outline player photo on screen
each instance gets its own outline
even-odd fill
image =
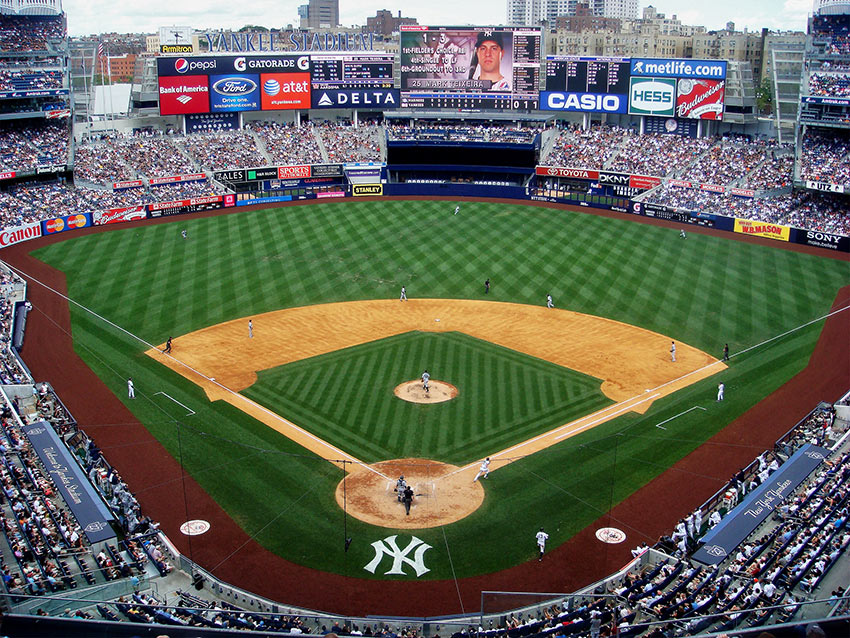
[[[512,33],[491,29],[473,30],[448,30],[421,32],[402,32],[402,76],[404,89],[424,91],[430,90],[511,93],[513,83],[512,70]]]

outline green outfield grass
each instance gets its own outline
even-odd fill
[[[411,457],[436,459],[461,466],[614,403],[601,393],[601,380],[459,333],[414,333],[396,336],[259,372],[258,381],[242,393],[366,462]],[[425,405],[409,403],[394,396],[393,390],[400,382],[416,379],[427,368],[434,378],[451,383],[460,389],[456,399],[442,404]]]
[[[67,274],[69,296],[152,344],[220,322],[287,307],[358,299],[397,298],[401,284],[414,297],[463,298],[542,304],[551,292],[556,306],[638,325],[719,356],[726,341],[733,354],[827,313],[838,287],[850,284],[850,264],[697,233],[679,240],[678,231],[591,215],[500,203],[465,203],[456,217],[452,201],[345,202],[249,212],[134,228],[69,239],[37,251],[36,255]],[[628,414],[490,474],[483,507],[469,517],[445,528],[418,531],[416,535],[430,544],[427,578],[448,578],[454,574],[460,577],[494,571],[534,556],[533,531],[544,524],[556,546],[664,470],[803,368],[821,329],[819,322],[734,359],[722,375],[728,400],[714,404],[715,376],[656,402],[646,415]],[[342,553],[343,515],[333,496],[341,471],[228,405],[208,402],[199,388],[143,354],[147,347],[72,305],[73,336],[78,353],[176,457],[179,428],[185,467],[246,531],[271,550],[297,562],[325,570],[372,578],[362,568],[373,556],[370,543],[393,532],[348,519],[348,532],[355,540],[348,554]],[[279,404],[306,414],[323,402],[304,389],[311,371],[343,376],[347,359],[386,347],[376,343],[267,373],[251,392],[282,392]],[[387,448],[395,456],[418,455],[428,449],[447,450],[445,460],[479,457],[502,448],[498,431],[489,429],[477,444],[452,450],[441,441],[373,442],[370,430],[357,434],[363,455],[375,459]],[[440,378],[464,374],[460,369],[443,374],[444,362],[418,359],[398,382],[415,377],[427,366]],[[336,405],[322,421],[330,432],[347,411]],[[164,392],[198,412],[190,418],[155,392]],[[662,431],[654,425],[697,404],[705,407],[669,422]],[[126,377],[136,380],[137,400],[126,401]],[[500,396],[492,396],[492,413],[512,409]],[[484,297],[483,280],[491,278],[491,295]],[[552,384],[559,374],[536,372]],[[304,381],[288,384],[290,373]],[[539,410],[557,409],[547,401]],[[516,361],[498,365],[527,366]]]

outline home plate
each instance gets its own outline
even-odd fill
[[[440,320],[441,319],[437,318],[436,317],[435,322],[440,322]]]

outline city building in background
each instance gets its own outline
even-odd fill
[[[302,29],[310,29],[333,28],[339,25],[339,0],[309,0],[309,3],[298,7],[298,15],[300,19],[300,25]]]

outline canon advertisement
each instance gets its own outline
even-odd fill
[[[310,57],[306,55],[293,55],[281,54],[272,56],[234,56],[174,57],[158,58],[157,63],[159,79],[160,111],[162,115],[242,112],[247,111],[310,109]]]

